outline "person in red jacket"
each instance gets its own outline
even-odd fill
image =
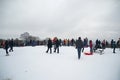
[[[92,41],[91,39],[89,42],[90,49],[90,53],[93,54],[93,48],[92,50],[93,46]]]

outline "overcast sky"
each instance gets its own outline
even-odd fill
[[[31,34],[29,35],[37,36],[43,39],[47,37],[52,37],[56,36],[59,38],[76,38],[79,36],[81,36],[83,38],[87,37],[91,39],[98,39],[96,38],[103,39],[118,39],[120,36],[120,0],[0,0],[0,38],[6,38],[4,39],[11,38],[19,38],[21,33],[27,32]]]

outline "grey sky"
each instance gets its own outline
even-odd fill
[[[98,38],[102,39],[107,38],[113,38],[118,39],[120,36],[120,0],[0,0],[0,38],[10,38],[14,37],[15,38],[21,36],[19,35],[25,32],[29,32],[32,35],[37,36],[41,38],[52,37],[56,36],[60,38],[76,38],[79,36],[81,36],[83,38],[87,37],[91,39],[95,39]]]

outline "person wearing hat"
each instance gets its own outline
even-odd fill
[[[80,36],[76,42],[76,48],[78,52],[78,59],[80,59],[81,55],[81,50],[83,47],[83,40],[82,42],[81,38]]]

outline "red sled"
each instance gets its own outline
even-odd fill
[[[90,52],[86,52],[83,54],[88,55],[92,55],[94,54]]]

